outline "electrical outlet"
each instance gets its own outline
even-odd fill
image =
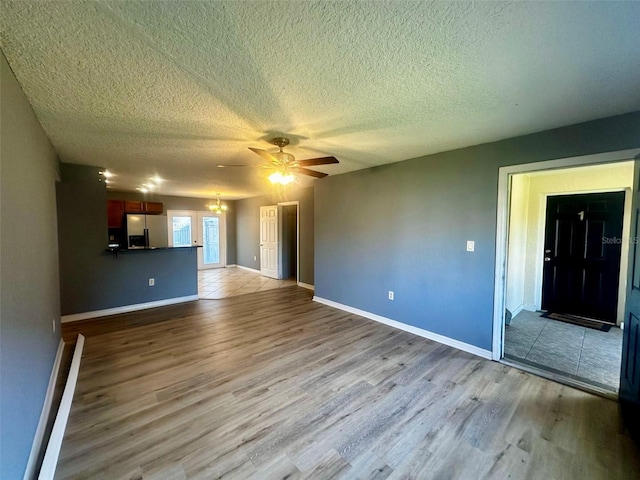
[[[257,261],[257,256],[254,256],[254,261]]]
[[[474,252],[475,248],[475,241],[471,240],[468,240],[467,243],[466,247],[466,251],[470,252]]]
[[[52,320],[52,328],[54,334],[56,331],[56,320],[54,317]]]
[[[155,284],[155,279],[150,277],[148,282],[149,286],[154,286]]]
[[[394,300],[394,291],[388,291],[388,299],[390,300]]]

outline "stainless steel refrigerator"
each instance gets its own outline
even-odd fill
[[[168,246],[167,216],[162,215],[126,214],[127,241],[127,248],[147,248],[151,247],[162,248]]]

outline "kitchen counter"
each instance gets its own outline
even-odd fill
[[[145,251],[151,251],[160,250],[164,251],[169,250],[178,250],[185,249],[202,248],[201,244],[196,246],[174,247],[143,247],[121,248],[109,248],[105,249],[106,252],[113,253],[121,253]]]

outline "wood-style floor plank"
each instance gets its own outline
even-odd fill
[[[593,478],[622,479],[640,478],[639,451],[621,426],[618,404],[311,301],[311,292],[296,286],[220,300],[207,300],[63,325],[63,336],[70,341],[80,332],[87,338],[78,383],[56,473],[57,479],[247,479],[294,478],[395,479],[466,478],[506,479]]]

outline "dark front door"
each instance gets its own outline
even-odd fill
[[[624,192],[552,196],[547,197],[542,303],[542,309],[554,312],[577,315],[612,323],[616,323],[621,253],[624,200]]]

